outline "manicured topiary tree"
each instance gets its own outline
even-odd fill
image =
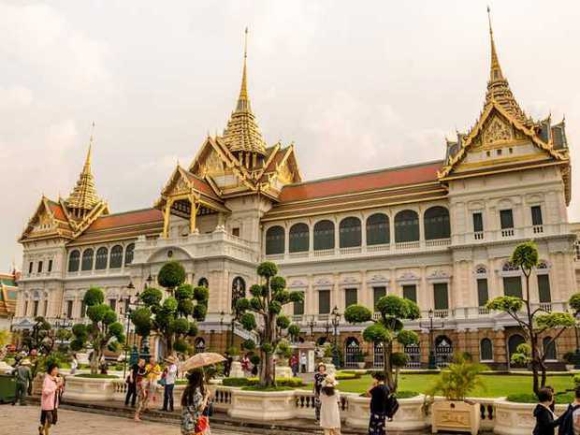
[[[185,270],[180,263],[172,261],[165,264],[161,269],[158,279],[159,285],[164,285],[171,295],[164,299],[162,291],[152,287],[148,288],[140,295],[140,299],[144,306],[134,311],[130,317],[136,328],[136,333],[142,336],[147,336],[153,330],[163,337],[168,352],[190,353],[191,348],[188,342],[188,338],[195,337],[198,333],[197,321],[203,321],[206,315],[209,297],[209,290],[205,287],[193,287],[189,284],[184,283],[185,279]]]
[[[119,343],[123,343],[125,340],[123,325],[117,321],[117,316],[113,309],[108,305],[104,303],[104,294],[101,288],[95,287],[91,287],[85,294],[83,301],[87,309],[87,316],[91,321],[89,325],[81,324],[74,325],[72,330],[73,336],[71,343],[71,349],[77,351],[87,347],[87,345],[91,345],[93,350],[90,361],[91,374],[96,374],[98,369],[98,364],[101,358],[104,353],[105,349],[116,350]]]
[[[378,320],[373,319],[373,313],[367,307],[360,305],[352,305],[346,308],[344,316],[349,323],[362,323],[373,322],[363,330],[363,339],[367,342],[382,345],[385,377],[386,383],[392,391],[397,391],[398,377],[393,375],[393,367],[398,367],[401,360],[397,357],[393,358],[393,343],[397,342],[404,346],[410,345],[418,342],[418,336],[415,332],[404,329],[403,320],[412,320],[420,317],[420,310],[415,302],[395,295],[389,295],[381,298],[377,304],[377,311],[381,314]]]
[[[511,296],[503,296],[497,297],[487,303],[487,309],[501,311],[510,315],[520,326],[528,347],[522,347],[526,352],[516,352],[513,356],[513,362],[530,362],[533,376],[533,390],[535,394],[546,384],[546,375],[547,369],[545,361],[547,355],[545,350],[551,348],[566,328],[574,326],[575,320],[569,313],[559,312],[546,312],[540,307],[533,309],[530,300],[530,279],[533,269],[537,266],[539,256],[537,246],[532,240],[516,246],[509,261],[518,266],[524,275],[525,283],[525,293],[523,298]],[[540,347],[540,340],[543,334],[551,329],[555,332],[549,342]]]
[[[291,292],[286,289],[286,281],[283,277],[277,276],[278,268],[273,262],[263,262],[258,267],[257,272],[261,280],[260,284],[253,285],[250,289],[251,297],[238,299],[236,307],[241,314],[240,322],[247,331],[255,331],[259,335],[260,368],[260,387],[265,388],[274,386],[274,371],[273,356],[283,333],[292,325],[288,317],[280,314],[284,305],[303,301],[303,292]],[[260,326],[255,319],[260,318]]]

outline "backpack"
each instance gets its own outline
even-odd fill
[[[397,399],[394,393],[393,393],[387,396],[385,403],[385,413],[386,417],[390,420],[392,420],[399,408],[399,404]]]
[[[578,409],[580,409],[580,405],[573,406],[570,404],[564,413],[559,417],[560,423],[558,427],[558,435],[574,435],[573,418],[573,413]]]

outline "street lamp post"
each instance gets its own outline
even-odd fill
[[[307,323],[307,325],[310,329],[310,336],[313,336],[313,330],[316,325],[315,316],[313,316],[315,315],[311,316],[311,320]]]
[[[341,315],[338,310],[337,306],[335,306],[331,313],[332,315],[331,321],[334,329],[334,335],[333,358],[333,363],[336,368],[340,365],[340,361],[338,351],[338,328],[340,323],[340,319]]]
[[[432,370],[437,369],[436,357],[435,353],[434,334],[434,329],[439,329],[445,327],[443,322],[438,326],[434,326],[434,312],[432,308],[428,312],[429,323],[425,326],[421,321],[419,327],[422,329],[427,329],[429,332],[429,350],[428,369]]]

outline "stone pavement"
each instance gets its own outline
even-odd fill
[[[179,426],[171,423],[135,422],[127,418],[116,417],[62,409],[59,413],[59,423],[51,430],[51,435],[101,435],[105,434],[134,435],[180,435]],[[36,435],[40,413],[39,406],[33,405],[24,407],[7,405],[0,405],[0,435]],[[212,430],[212,435],[242,435],[244,434],[227,429],[226,431]]]

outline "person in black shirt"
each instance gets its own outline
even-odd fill
[[[326,377],[326,366],[321,363],[318,366],[318,370],[314,377],[314,388],[315,410],[315,419],[317,423],[320,421],[320,410],[321,406],[320,397],[323,382]]]
[[[373,383],[371,387],[366,393],[371,396],[370,407],[370,418],[368,435],[386,435],[386,407],[387,399],[390,393],[389,389],[385,384],[385,375],[382,373],[375,373],[373,376]]]
[[[131,407],[135,407],[136,400],[137,394],[137,383],[139,375],[144,376],[140,373],[144,371],[144,365],[145,361],[143,359],[139,359],[139,361],[132,366],[126,380],[127,386],[127,392],[125,400],[125,406],[128,406],[131,401]]]

